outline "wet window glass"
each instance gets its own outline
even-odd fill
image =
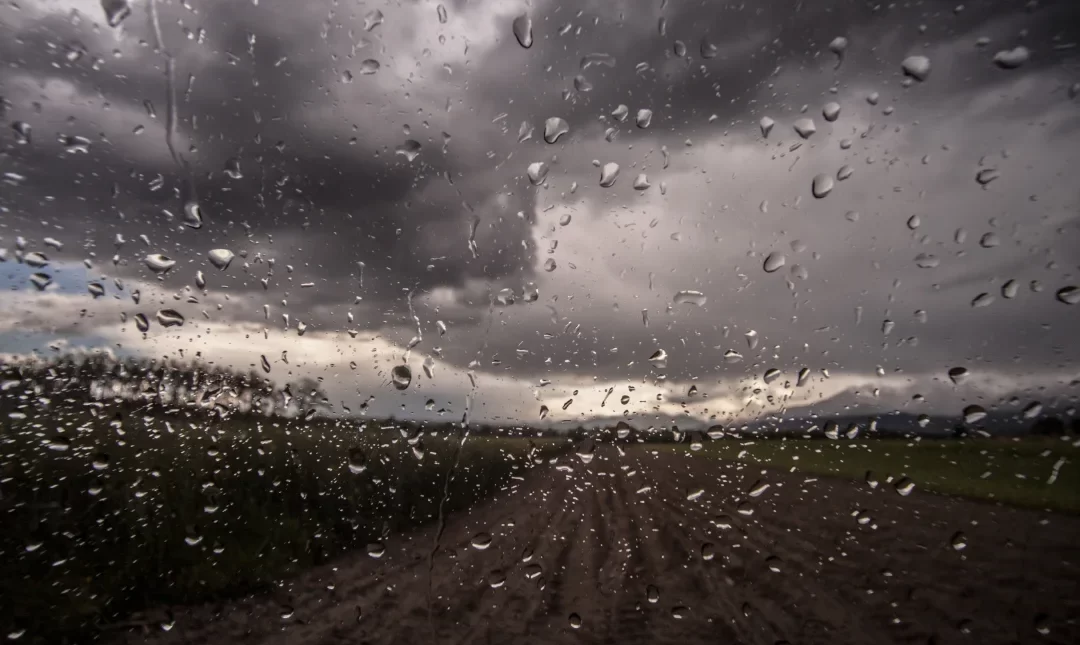
[[[712,2],[699,0],[9,0],[0,10],[0,639],[22,643],[988,643],[1080,643],[1080,344],[1080,188],[1080,4],[1066,0]]]

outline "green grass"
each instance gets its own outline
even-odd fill
[[[882,483],[890,476],[895,480],[908,476],[920,489],[1019,506],[1080,513],[1080,447],[1074,438],[1029,437],[1021,439],[980,439],[915,441],[884,439],[869,441],[787,440],[774,439],[754,441],[725,440],[708,442],[695,455],[721,458],[810,474],[862,479],[870,472]],[[1053,483],[1048,483],[1059,459],[1064,459]],[[689,450],[684,444],[672,449]]]
[[[188,411],[147,415],[129,408],[96,409],[73,402],[49,407],[25,406],[26,417],[4,415],[0,431],[0,595],[5,599],[0,633],[26,629],[22,642],[58,642],[74,636],[81,643],[102,624],[121,622],[135,612],[164,605],[198,603],[267,590],[308,568],[364,548],[368,544],[434,521],[461,437],[447,424],[406,438],[398,428],[374,422],[316,420],[308,422],[254,417],[215,418]],[[466,508],[506,488],[533,465],[570,447],[566,441],[473,436],[463,445],[444,505],[447,512]],[[349,471],[349,455],[356,449],[366,456],[366,469],[359,474]],[[67,439],[66,449],[58,451],[60,437]],[[414,448],[423,445],[422,459]]]

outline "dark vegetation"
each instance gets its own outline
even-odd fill
[[[510,478],[564,450],[565,443],[542,439],[471,437],[462,445],[466,430],[459,424],[422,425],[339,419],[319,415],[321,396],[314,382],[278,387],[254,374],[239,374],[203,366],[114,359],[98,356],[0,365],[0,525],[0,626],[5,636],[21,635],[20,642],[85,642],[143,609],[224,599],[267,590],[299,572],[436,519],[441,503],[446,512],[463,509],[509,486]],[[447,495],[443,501],[443,484],[456,460]]]

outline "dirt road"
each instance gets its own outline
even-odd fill
[[[587,465],[573,454],[536,470],[515,489],[467,513],[450,517],[431,563],[434,528],[389,542],[378,560],[363,554],[308,573],[270,596],[230,604],[177,609],[172,630],[118,634],[119,642],[256,644],[463,643],[796,643],[1080,643],[1080,518],[998,507],[915,491],[904,497],[891,485],[811,478],[661,450],[634,448],[623,454],[604,446]]]

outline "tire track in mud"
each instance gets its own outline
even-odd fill
[[[989,505],[919,492],[902,498],[887,484],[874,489],[861,482],[814,478],[644,447],[629,448],[624,454],[602,445],[587,465],[572,455],[532,472],[525,482],[469,511],[449,516],[434,564],[432,587],[434,635],[428,622],[427,557],[434,529],[386,541],[386,554],[377,561],[360,554],[305,573],[273,595],[219,605],[176,609],[173,631],[117,634],[120,643],[385,644],[420,641],[430,645],[478,643],[758,643],[1029,643],[1080,643],[1080,597],[1074,592],[1080,575],[1080,518]],[[479,532],[491,535],[491,546],[480,551],[469,544]],[[955,531],[966,534],[967,547],[957,551],[950,542]],[[770,486],[753,498],[748,490],[758,481]],[[716,555],[710,561],[701,556],[706,542]],[[570,626],[571,613],[581,618],[579,629]],[[859,510],[871,519],[860,524]]]

